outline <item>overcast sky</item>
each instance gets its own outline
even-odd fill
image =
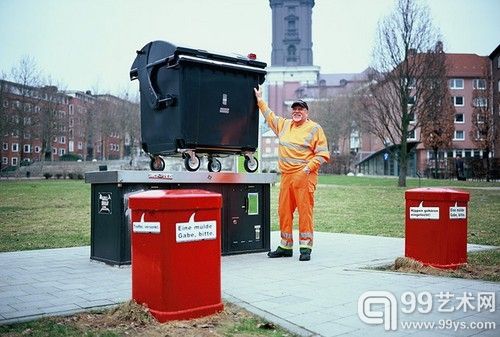
[[[254,51],[260,60],[270,63],[271,49],[271,11],[268,0],[43,0],[0,0],[0,69],[8,73],[24,55],[32,57],[44,75],[49,75],[65,89],[85,90],[90,89],[119,94],[125,91],[137,92],[137,84],[130,83],[128,74],[136,51],[152,40],[164,40],[179,45],[227,53],[247,54]],[[313,51],[314,65],[320,66],[322,73],[360,72],[370,65],[373,40],[378,20],[389,12],[394,4],[393,0],[316,0],[312,17]],[[500,42],[500,0],[427,0],[434,23],[441,31],[447,52],[489,55]]]

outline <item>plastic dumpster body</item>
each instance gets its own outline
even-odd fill
[[[141,304],[145,304],[156,319],[161,322],[194,318],[208,315],[221,311],[223,307],[221,296],[221,260],[220,247],[222,198],[220,194],[201,190],[188,189],[186,190],[155,190],[134,194],[129,197],[129,207],[132,213],[132,299]]]
[[[469,193],[445,188],[417,188],[405,191],[406,206],[405,227],[405,256],[417,260],[427,265],[439,268],[457,268],[467,262],[467,204],[469,200]]]
[[[245,167],[250,173],[257,164],[253,155],[258,145],[258,128],[259,114],[253,89],[264,82],[266,64],[246,57],[234,57],[212,53],[202,50],[179,47],[163,41],[154,41],[149,43],[139,51],[130,71],[130,78],[140,80],[142,148],[151,156],[151,170],[163,170],[165,165],[160,156],[170,156],[180,154],[184,157],[186,169],[193,172],[199,168],[200,162],[198,154],[207,155],[209,160],[209,171],[220,172],[220,162],[214,158],[221,155],[237,154],[244,155],[249,161]]]

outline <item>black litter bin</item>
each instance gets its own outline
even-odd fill
[[[200,166],[200,155],[208,155],[208,171],[218,172],[221,168],[220,162],[214,157],[235,154],[245,156],[245,168],[250,172],[257,171],[258,162],[253,155],[258,145],[258,122],[259,116],[253,89],[264,82],[266,64],[255,60],[251,57],[220,55],[201,50],[179,47],[164,41],[154,41],[149,43],[139,51],[130,71],[130,79],[139,79],[141,98],[141,118],[142,148],[151,156],[151,170],[163,170],[165,166],[162,156],[182,155],[186,169],[195,172]]]

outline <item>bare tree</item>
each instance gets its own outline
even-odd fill
[[[365,114],[364,122],[377,137],[384,143],[398,146],[399,177],[398,186],[402,187],[406,186],[409,155],[407,138],[419,127],[418,118],[414,119],[419,109],[424,109],[426,104],[422,91],[427,83],[430,75],[429,70],[436,67],[426,63],[439,61],[439,59],[419,57],[420,53],[433,49],[439,39],[439,34],[432,24],[428,8],[417,4],[416,0],[397,0],[396,6],[391,14],[378,23],[378,40],[373,51],[374,69],[378,71],[375,75],[376,85],[371,85],[365,103],[369,113]]]
[[[34,59],[26,55],[20,60],[18,65],[12,68],[11,73],[12,80],[17,84],[14,88],[15,92],[13,93],[17,99],[14,103],[12,121],[12,131],[19,140],[20,164],[26,159],[26,153],[23,144],[29,143],[32,146],[33,136],[30,131],[33,127],[34,121],[31,115],[38,101],[36,94],[37,87],[40,85],[40,73]]]
[[[60,94],[58,94],[58,87],[51,85],[47,85],[39,88],[39,94],[41,98],[41,101],[38,107],[35,116],[37,119],[38,129],[38,136],[41,140],[42,144],[41,154],[42,152],[42,160],[47,161],[53,161],[53,151],[52,147],[55,139],[61,134],[62,130],[65,126],[64,117],[61,113],[61,104],[59,101]]]
[[[483,78],[475,79],[473,83],[472,102],[473,113],[472,114],[472,127],[470,132],[470,136],[473,142],[479,149],[483,150],[483,156],[486,160],[486,177],[487,181],[490,181],[490,160],[489,155],[492,150],[496,135],[496,131],[494,125],[493,106],[492,77],[485,59],[485,64],[483,65],[484,73]]]
[[[427,82],[422,91],[422,96],[425,102],[425,107],[419,111],[418,117],[421,125],[420,133],[420,137],[425,147],[432,149],[434,160],[434,177],[438,178],[438,170],[439,166],[438,155],[439,151],[451,148],[454,131],[454,117],[456,112],[451,99],[452,99],[448,86],[446,60],[446,54],[444,53],[442,43],[438,42],[434,51],[430,51],[424,56],[431,59],[426,64],[434,66],[425,82]]]
[[[126,154],[130,154],[130,159],[133,160],[134,156],[134,150],[135,146],[139,143],[140,139],[140,109],[138,104],[130,101],[127,94],[122,94],[120,98],[121,99],[120,106],[121,111],[119,117],[118,115],[119,120],[118,124],[119,124],[120,137],[123,141],[123,150]]]

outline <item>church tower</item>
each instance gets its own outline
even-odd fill
[[[270,6],[272,10],[272,45],[271,66],[313,66],[312,40],[312,9],[314,5],[314,0],[270,0]]]
[[[271,64],[267,69],[266,81],[265,85],[267,90],[263,91],[267,96],[270,108],[279,115],[286,115],[294,99],[298,98],[297,93],[300,87],[310,85],[317,85],[320,71],[320,67],[313,65],[312,38],[312,10],[315,4],[314,0],[269,0],[272,13],[272,45]]]

